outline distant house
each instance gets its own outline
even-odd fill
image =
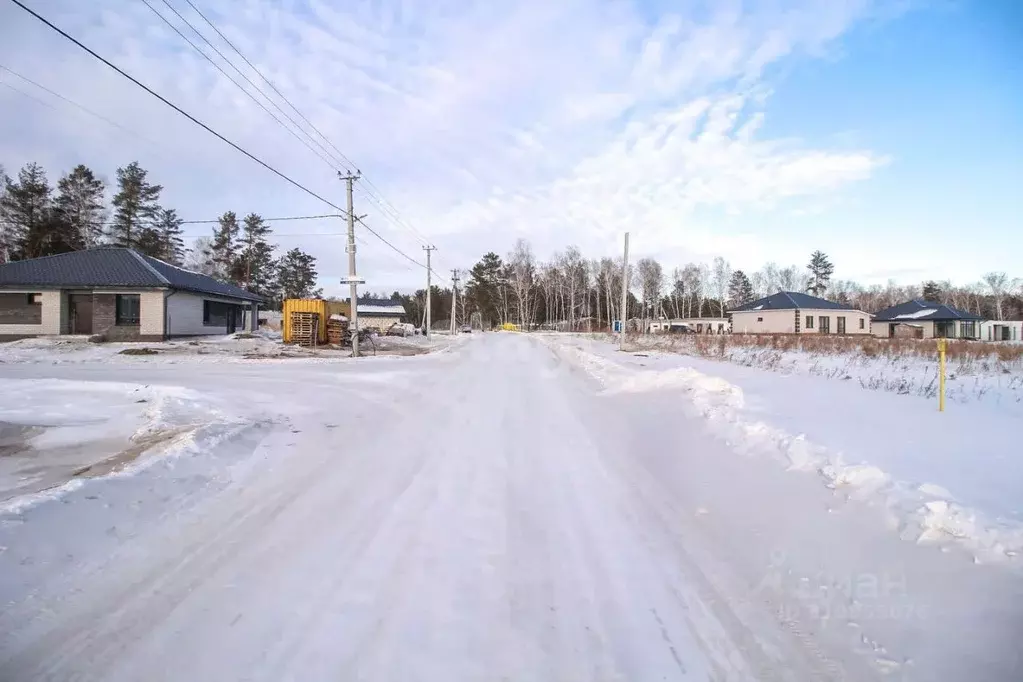
[[[161,340],[171,337],[234,333],[241,327],[245,311],[254,328],[260,297],[235,286],[177,267],[126,248],[102,247],[0,265],[0,340],[63,334],[101,335],[110,340]]]
[[[1023,340],[1023,321],[1016,320],[1012,321],[985,321],[980,324],[980,339],[986,341],[1019,341]]]
[[[872,332],[875,336],[883,338],[909,337],[914,338],[946,338],[981,339],[982,317],[940,303],[923,300],[911,300],[888,308],[875,314],[871,326]]]
[[[371,299],[365,298],[358,301],[357,311],[359,328],[374,328],[385,331],[395,324],[403,322],[407,313],[400,302],[390,299]]]
[[[871,330],[869,314],[846,305],[798,292],[780,292],[738,307],[731,311],[733,333],[792,334],[869,334]]]
[[[648,331],[653,333],[662,332],[676,331],[681,327],[687,328],[691,333],[702,334],[728,334],[731,330],[731,321],[727,318],[675,318],[670,320],[664,319],[653,321],[648,324]]]

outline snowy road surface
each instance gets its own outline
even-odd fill
[[[0,680],[444,680],[1020,680],[1021,589],[1018,574],[1004,567],[977,565],[965,554],[907,543],[885,527],[878,512],[765,462],[738,454],[676,408],[681,397],[665,392],[606,394],[587,374],[533,337],[493,333],[464,341],[446,353],[321,365],[278,363],[125,366],[93,365],[1,367],[0,378],[123,382],[184,387],[250,416],[250,428],[234,429],[127,476],[96,479],[57,498],[0,517]]]

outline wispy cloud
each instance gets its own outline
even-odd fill
[[[469,266],[486,248],[505,249],[519,235],[533,240],[540,254],[573,242],[594,255],[606,253],[624,226],[644,230],[644,244],[692,257],[730,249],[757,249],[758,237],[692,222],[696,211],[708,208],[735,215],[770,210],[783,202],[811,200],[868,177],[887,160],[879,151],[819,148],[800,140],[767,138],[762,127],[772,114],[767,72],[787,59],[818,58],[873,7],[864,1],[709,2],[681,16],[667,5],[591,0],[496,2],[449,0],[427,3],[393,0],[336,4],[324,1],[197,0],[197,5],[376,183],[409,220],[438,242],[442,263]],[[1,61],[161,143],[154,149],[65,110],[56,115],[10,93],[0,93],[0,105],[19,121],[17,134],[0,133],[0,158],[8,167],[35,158],[55,172],[81,160],[106,171],[139,157],[166,187],[167,200],[188,216],[207,217],[228,209],[268,213],[317,212],[323,208],[182,120],[7,4],[0,9]],[[125,68],[313,189],[340,199],[340,185],[329,168],[285,132],[136,0],[52,1],[39,9]],[[372,286],[415,285],[421,276],[370,240],[360,253]],[[281,237],[318,255],[325,280],[337,280],[344,248],[339,238]],[[362,205],[372,224],[417,258],[420,246],[413,236],[390,225],[374,207]],[[339,226],[281,227],[281,232],[338,232]],[[170,0],[183,14],[199,22],[182,0]],[[153,4],[175,22],[161,1]]]

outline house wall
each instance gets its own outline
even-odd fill
[[[906,322],[922,328],[922,339],[935,339],[935,320],[906,320]],[[890,338],[890,326],[894,321],[874,321],[871,325],[872,334],[880,338]],[[978,336],[982,340],[988,340],[988,328],[993,323],[977,321],[975,325],[975,330],[974,335],[967,338],[974,338]],[[963,322],[955,320],[954,338],[963,338]],[[1020,321],[1016,325],[1023,325]]]
[[[375,315],[367,314],[363,313],[358,315],[358,326],[362,329],[373,327],[385,331],[395,324],[401,323],[401,316]]]
[[[856,310],[840,310],[803,309],[799,310],[783,310],[742,311],[733,313],[732,332],[737,333],[789,334],[797,333],[796,326],[797,311],[799,316],[799,334],[820,334],[820,318],[825,317],[829,318],[829,336],[838,334],[837,318],[845,316],[846,322],[845,335],[868,335],[872,332],[869,313]],[[814,325],[811,329],[806,327],[806,316],[814,316]],[[863,320],[863,329],[860,328],[860,320]]]
[[[58,335],[61,331],[62,295],[60,291],[30,292],[31,291],[0,293],[0,337],[17,338],[42,335]],[[41,304],[27,304],[29,293],[41,293]],[[36,306],[30,310],[29,305]]]
[[[241,332],[244,328],[240,310],[250,304],[230,299],[213,296],[205,296],[181,291],[177,291],[166,297],[166,336],[181,336],[222,335],[227,333],[227,326],[223,324],[217,325],[207,325],[203,324],[204,301],[213,301],[233,304],[239,306],[236,329]]]

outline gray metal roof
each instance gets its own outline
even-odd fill
[[[168,288],[252,301],[262,301],[261,297],[236,286],[224,283],[207,276],[189,271],[125,248],[102,247],[93,249],[0,264],[0,288],[27,287],[66,288]]]
[[[911,300],[880,311],[874,317],[874,321],[911,322],[918,321],[983,320],[980,316],[939,303],[925,300]]]
[[[838,303],[799,292],[779,292],[735,308],[730,312],[747,312],[765,310],[825,309],[830,310],[855,310],[852,306]]]

